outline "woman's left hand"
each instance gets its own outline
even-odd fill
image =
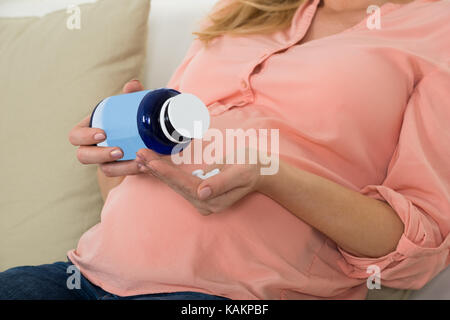
[[[263,183],[263,177],[260,173],[260,164],[222,164],[212,165],[206,168],[205,172],[209,172],[214,169],[220,169],[220,173],[205,180],[191,174],[182,170],[172,162],[170,156],[162,156],[151,150],[147,149],[142,149],[138,151],[136,160],[141,171],[153,175],[161,180],[186,199],[203,215],[208,215],[223,211],[228,208],[251,192],[259,191]]]

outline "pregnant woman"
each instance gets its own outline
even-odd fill
[[[405,289],[419,289],[450,263],[450,38],[450,5],[449,1],[317,0],[228,0],[219,2],[167,86],[200,97],[209,108],[212,129],[277,129],[279,133],[278,148],[270,148],[279,158],[276,174],[262,175],[260,169],[267,164],[178,164],[149,150],[140,150],[133,161],[113,162],[122,156],[121,149],[92,146],[106,138],[102,130],[88,127],[88,117],[70,132],[70,142],[78,147],[78,158],[84,164],[99,164],[99,181],[105,200],[100,222],[84,234],[75,249],[68,252],[69,261],[40,266],[12,268],[0,274],[0,298],[83,299],[363,299],[368,291],[366,280],[375,271],[383,286]],[[68,268],[74,267],[82,273],[78,289],[67,288]],[[219,175],[203,180],[191,174],[193,168],[209,169],[221,168]],[[144,90],[137,80],[125,84],[124,92]],[[366,15],[370,5],[374,15]]]

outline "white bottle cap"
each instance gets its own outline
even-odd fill
[[[203,102],[199,98],[192,94],[183,93],[169,99],[168,99],[161,110],[161,120],[163,120],[166,107],[167,109],[167,115],[171,125],[181,135],[186,138],[193,138],[197,139],[202,138],[206,131],[209,129],[210,121],[209,111]],[[179,142],[179,140],[175,140],[174,137],[171,137],[164,125],[163,130],[165,135],[172,141]]]

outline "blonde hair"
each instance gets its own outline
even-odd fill
[[[207,17],[206,26],[199,31],[194,33],[200,40],[206,44],[215,38],[226,34],[233,35],[241,35],[261,33],[268,33],[280,30],[289,26],[296,11],[303,0],[224,0],[219,2],[211,14]]]

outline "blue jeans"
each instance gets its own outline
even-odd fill
[[[79,272],[78,280],[68,282],[69,277],[75,274],[78,269],[69,261],[67,262],[58,262],[51,264],[47,264],[36,266],[24,266],[12,268],[0,273],[0,300],[104,300],[228,300],[228,298],[194,292],[186,292],[164,293],[138,295],[123,297],[112,294],[95,285],[88,280]]]

